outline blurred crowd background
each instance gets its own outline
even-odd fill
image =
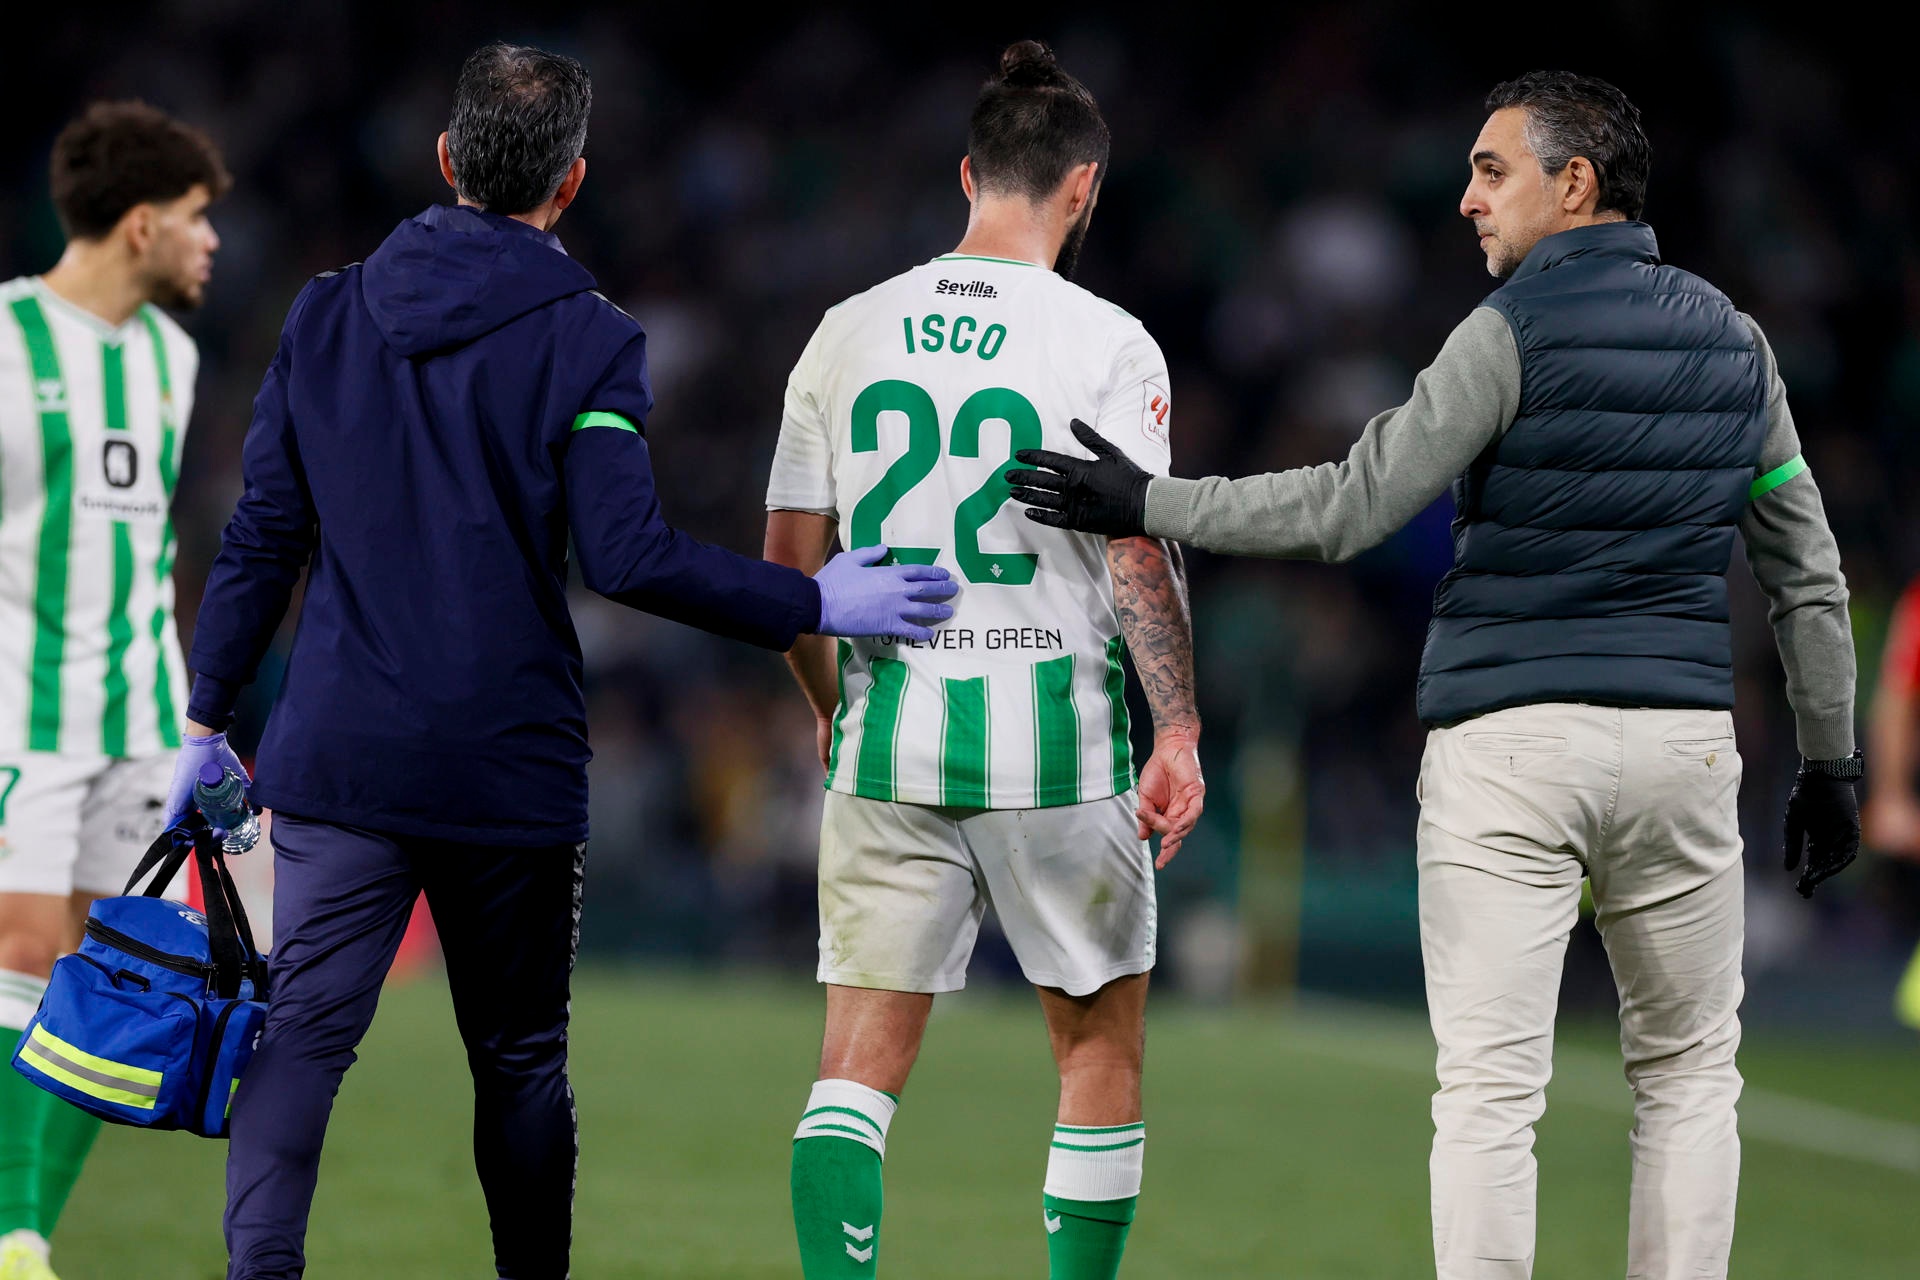
[[[1903,79],[1845,25],[1641,2],[1585,5],[1577,27],[1531,24],[1528,13],[1346,2],[1225,20],[1118,8],[783,10],[773,15],[673,6],[159,1],[10,14],[17,70],[0,82],[0,264],[6,276],[46,269],[61,247],[46,191],[46,150],[61,123],[91,98],[140,96],[206,128],[223,147],[237,186],[214,215],[223,242],[205,309],[185,319],[204,356],[177,508],[182,634],[239,486],[239,446],[286,307],[308,275],[365,257],[397,221],[448,197],[433,161],[461,58],[488,38],[533,42],[583,59],[596,94],[584,195],[556,228],[569,249],[648,330],[658,408],[649,426],[669,519],[703,538],[758,553],[764,488],[787,372],[825,307],[956,244],[967,212],[956,178],[972,96],[1008,41],[1041,36],[1099,96],[1114,132],[1112,163],[1077,279],[1145,320],[1172,364],[1176,471],[1241,474],[1340,458],[1371,415],[1400,402],[1447,332],[1492,286],[1457,206],[1488,88],[1529,68],[1561,66],[1613,79],[1644,109],[1655,158],[1648,214],[1669,260],[1707,276],[1759,319],[1770,338],[1851,579],[1865,711],[1893,599],[1920,563],[1920,527],[1905,506],[1920,472],[1920,278],[1913,169],[1920,119],[1894,96]],[[1292,988],[1418,1000],[1413,785],[1424,734],[1413,716],[1413,683],[1433,585],[1450,560],[1446,498],[1394,539],[1344,568],[1191,557],[1210,800],[1202,829],[1162,879],[1163,974],[1197,998]],[[810,969],[819,781],[809,715],[779,659],[587,598],[576,610],[588,662],[595,752],[586,947],[599,954]],[[1749,1017],[1889,1027],[1892,985],[1920,930],[1916,868],[1872,857],[1803,904],[1779,868],[1779,825],[1796,751],[1762,598],[1736,566],[1740,733],[1750,876]],[[1568,965],[1570,999],[1596,1009],[1611,1003],[1603,956],[1583,927]],[[236,734],[255,737],[272,695],[272,659]],[[1018,977],[1003,946],[987,940],[975,980]]]

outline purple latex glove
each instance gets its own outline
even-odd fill
[[[170,827],[179,821],[193,805],[192,789],[202,767],[209,763],[231,770],[250,783],[250,776],[237,756],[229,746],[224,732],[204,736],[186,735],[176,759],[176,765],[166,801],[166,825]]]
[[[926,642],[934,637],[930,626],[953,617],[953,607],[944,603],[958,593],[959,586],[945,569],[934,565],[901,564],[879,567],[877,562],[888,553],[884,545],[840,552],[813,576],[821,595],[819,634],[855,637],[891,635]]]

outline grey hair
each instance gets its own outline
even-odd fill
[[[512,215],[535,209],[551,198],[585,148],[592,93],[590,75],[578,60],[534,48],[495,42],[473,52],[461,69],[446,138],[459,197],[490,211]]]
[[[1650,146],[1641,124],[1640,112],[1618,88],[1600,79],[1559,71],[1536,71],[1497,85],[1485,103],[1490,112],[1514,106],[1525,109],[1524,137],[1546,175],[1560,174],[1574,156],[1584,156],[1594,165],[1598,189],[1597,212],[1615,212],[1636,221],[1643,213],[1650,170]]]

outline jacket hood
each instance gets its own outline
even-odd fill
[[[366,306],[385,342],[401,356],[414,357],[459,348],[534,310],[565,297],[595,289],[595,277],[566,254],[556,236],[510,218],[463,206],[435,206],[399,225],[363,265],[362,288]]]

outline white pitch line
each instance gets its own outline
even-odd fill
[[[1773,1090],[1747,1086],[1738,1105],[1741,1137],[1920,1176],[1920,1125],[1851,1110]],[[1432,1079],[1433,1051],[1431,1040],[1391,1014],[1348,1006],[1334,1010],[1312,1007],[1286,1016],[1280,1025],[1277,1042],[1295,1050],[1356,1065]],[[1553,1078],[1548,1088],[1548,1104],[1565,1103],[1630,1116],[1633,1098],[1617,1059],[1589,1050],[1556,1046]]]

